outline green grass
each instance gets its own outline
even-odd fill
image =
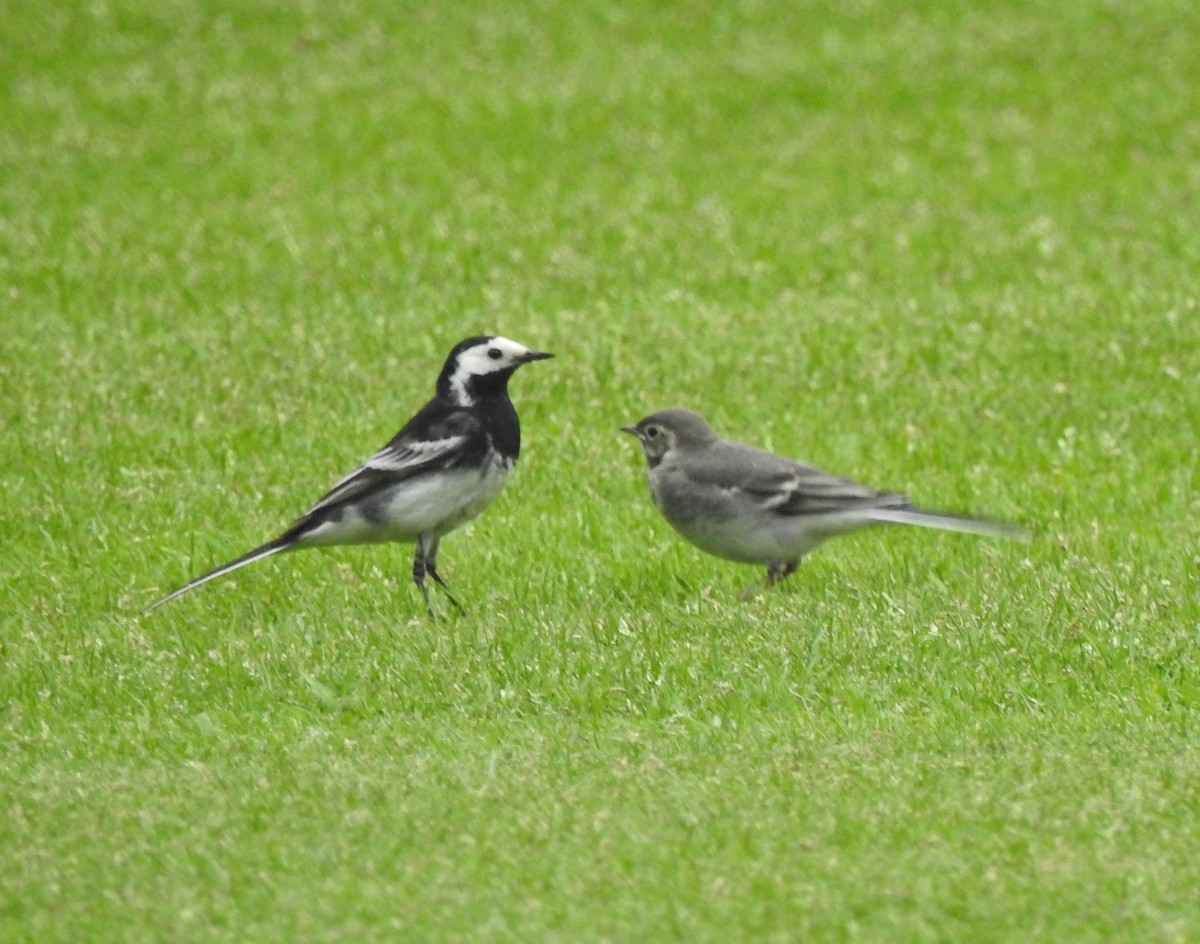
[[[465,1],[461,4],[72,1],[0,6],[0,447],[3,592],[0,625],[0,938],[7,942],[586,941],[1191,941],[1200,937],[1200,598],[1197,594],[1200,203],[1200,10],[1185,0],[664,4]],[[139,608],[182,580],[269,537],[423,403],[449,346],[484,329],[558,353],[512,383],[526,436],[520,469],[501,500],[443,546],[441,567],[472,616],[429,623],[409,582],[407,547],[315,551],[261,564],[141,619]],[[920,503],[1028,522],[1037,535],[1027,546],[897,529],[857,535],[819,552],[781,591],[743,605],[737,592],[759,574],[686,547],[652,511],[636,449],[615,427],[670,404],[700,409],[721,431],[912,495]]]

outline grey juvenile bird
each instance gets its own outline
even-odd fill
[[[507,394],[507,381],[523,363],[551,357],[503,337],[479,336],[463,340],[452,349],[438,377],[435,396],[380,450],[336,484],[279,537],[190,581],[148,606],[148,611],[206,582],[274,554],[307,547],[386,542],[413,542],[416,546],[412,575],[430,615],[434,615],[424,577],[429,576],[443,589],[453,606],[463,611],[437,570],[438,544],[444,535],[477,516],[500,492],[520,453],[520,432],[517,414]]]
[[[762,564],[767,568],[766,586],[771,587],[795,571],[802,557],[829,538],[876,523],[906,524],[991,536],[1028,537],[1022,529],[999,523],[921,510],[902,495],[883,492],[746,444],[720,439],[701,415],[679,408],[659,411],[621,430],[638,438],[647,459],[649,487],[655,504],[675,530],[706,553],[733,561]]]

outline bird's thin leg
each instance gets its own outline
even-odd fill
[[[458,610],[461,616],[466,616],[465,609],[452,594],[447,584],[438,572],[436,562],[439,542],[439,538],[433,538],[427,549],[425,557],[425,566],[428,573],[443,591],[449,600]]]
[[[427,562],[428,542],[426,534],[421,534],[417,539],[412,570],[413,581],[422,593],[429,617],[432,619],[436,618],[431,605],[430,596],[425,583],[425,577],[428,570]]]
[[[799,565],[799,560],[780,564],[773,564],[768,566],[768,575],[766,581],[766,587],[770,588],[775,586],[788,576],[795,572]]]
[[[771,563],[767,565],[767,576],[764,582],[753,584],[741,593],[743,599],[751,598],[763,590],[772,588],[788,576],[795,572],[799,565],[799,560],[785,563]]]

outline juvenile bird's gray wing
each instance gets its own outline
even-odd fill
[[[884,492],[748,445],[730,442],[721,442],[708,447],[686,464],[687,475],[700,483],[746,494],[755,500],[762,511],[786,516],[825,515],[877,508],[908,508],[908,501],[904,496]]]
[[[910,504],[904,495],[886,493],[850,480],[801,463],[794,463],[792,471],[769,491],[763,493],[763,502],[778,514],[789,516],[820,515],[862,511],[881,508],[907,508]]]
[[[364,498],[375,491],[430,472],[448,470],[482,456],[488,447],[487,435],[478,417],[464,410],[438,411],[440,415],[422,416],[435,404],[431,404],[418,414],[387,445],[369,458],[359,467],[341,479],[316,503],[303,514],[301,520],[337,505]]]
[[[916,508],[903,494],[885,492],[745,444],[721,441],[690,454],[679,465],[693,484],[731,496],[741,494],[751,499],[762,514],[798,519],[804,518],[821,519],[811,523],[821,530],[849,530],[869,522],[903,524],[989,536],[1029,539],[1029,531],[1022,527],[965,516]]]
[[[913,525],[928,528],[987,536],[1029,540],[1029,532],[1021,527],[967,516],[916,508],[904,494],[883,492],[801,463],[792,463],[792,474],[777,483],[762,483],[770,487],[761,493],[763,506],[784,517],[819,517],[836,530],[869,522]]]

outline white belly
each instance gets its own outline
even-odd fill
[[[388,542],[414,542],[421,533],[429,533],[439,538],[477,516],[502,491],[513,462],[497,458],[489,466],[477,471],[459,470],[443,474],[424,476],[398,484],[377,494],[361,506],[344,508],[339,519],[325,522],[310,532],[300,543],[315,546]]]
[[[496,457],[493,461],[481,474],[469,476],[474,483],[458,488],[452,502],[446,502],[451,508],[432,529],[438,537],[451,531],[479,515],[501,492],[513,467],[513,461]]]

